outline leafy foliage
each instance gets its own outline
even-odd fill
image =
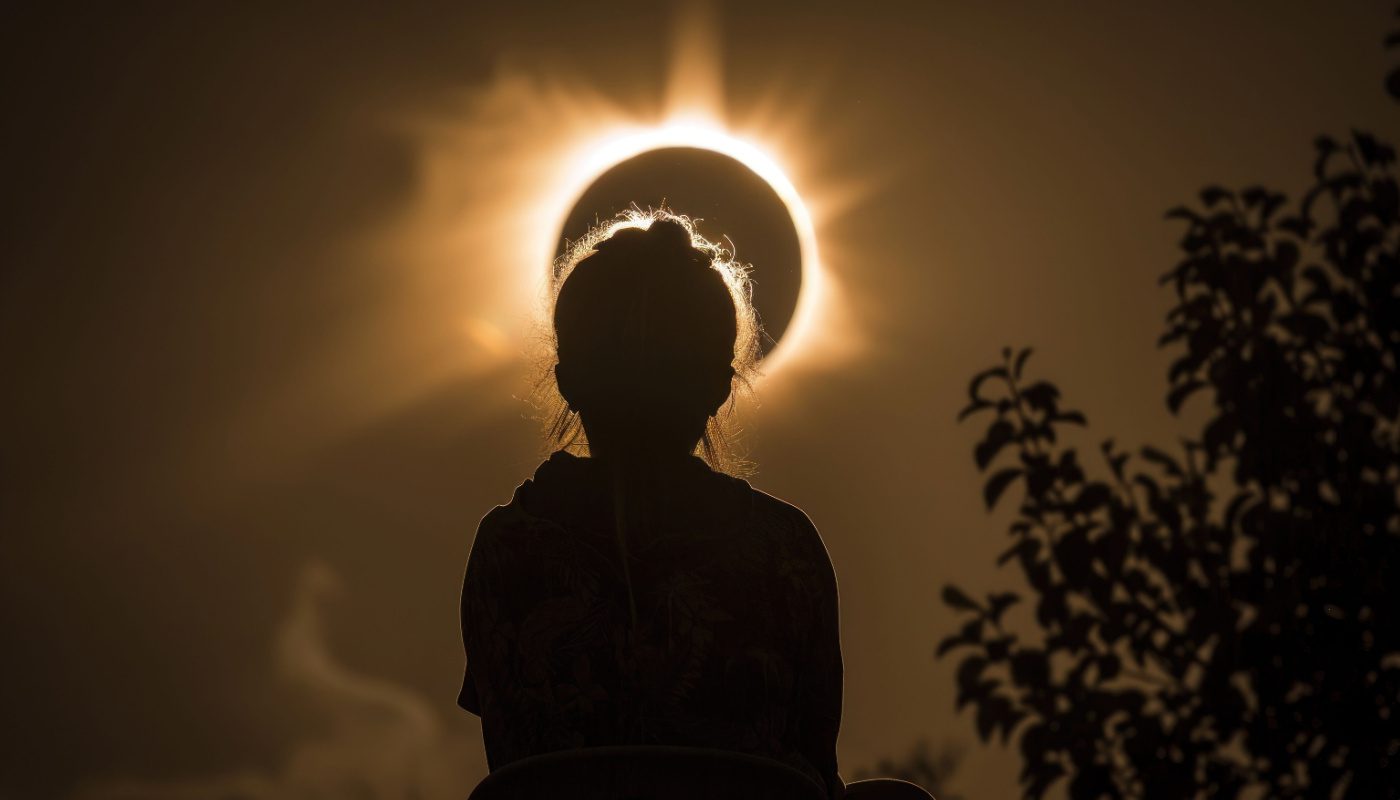
[[[1063,779],[1072,798],[1235,798],[1248,787],[1277,798],[1400,797],[1400,473],[1400,202],[1392,147],[1358,132],[1347,142],[1318,139],[1314,186],[1294,204],[1267,188],[1206,188],[1197,204],[1167,213],[1186,225],[1180,262],[1162,278],[1177,298],[1160,343],[1180,353],[1170,369],[1166,402],[1174,413],[1193,398],[1210,402],[1204,424],[1173,453],[1145,446],[1134,456],[1105,441],[1096,477],[1056,434],[1085,417],[1063,408],[1057,386],[1025,376],[1029,350],[1004,353],[1003,363],[974,376],[964,417],[989,420],[975,453],[988,507],[1020,493],[1010,546],[998,561],[1018,566],[1032,595],[1023,602],[1035,625],[1012,625],[1004,616],[1023,598],[1006,591],[978,599],[950,585],[943,601],[966,616],[965,627],[939,645],[939,655],[958,650],[958,706],[972,705],[980,738],[1016,739],[1023,761],[1021,784],[1025,798],[1040,798]]]
[[[919,740],[902,759],[883,758],[873,768],[856,770],[853,774],[853,779],[858,781],[873,778],[892,778],[917,784],[941,800],[959,800],[959,796],[946,794],[941,789],[956,771],[963,758],[963,748],[957,744],[945,743],[935,755],[927,741]]]

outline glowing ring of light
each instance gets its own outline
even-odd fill
[[[782,338],[761,363],[762,373],[771,374],[783,365],[798,348],[798,344],[809,335],[820,299],[822,284],[815,230],[811,215],[796,188],[776,161],[762,149],[719,128],[694,123],[673,123],[653,128],[637,128],[616,134],[585,148],[569,178],[553,231],[560,230],[573,208],[592,184],[607,171],[627,160],[653,150],[674,147],[703,149],[734,159],[763,179],[777,194],[786,207],[798,237],[801,260],[801,285],[789,324]],[[548,245],[549,255],[541,261],[547,267],[552,263],[553,247]]]

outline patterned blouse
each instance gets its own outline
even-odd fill
[[[586,746],[659,744],[722,748],[774,758],[807,772],[837,798],[843,793],[834,754],[843,698],[837,590],[833,569],[819,534],[802,511],[690,458],[668,471],[648,475],[649,485],[625,498],[598,462],[558,452],[517,489],[511,502],[488,513],[481,523],[468,561],[462,598],[462,629],[468,665],[458,704],[481,717],[488,760],[492,769],[534,754]]]

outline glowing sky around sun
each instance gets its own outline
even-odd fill
[[[608,170],[640,154],[663,148],[690,147],[716,152],[738,161],[765,180],[781,198],[789,213],[798,235],[802,261],[802,286],[789,328],[776,347],[764,360],[764,371],[773,375],[807,343],[822,305],[823,287],[816,229],[802,196],[777,161],[760,147],[727,132],[717,125],[682,121],[668,121],[658,126],[625,132],[598,142],[581,162],[564,194],[570,198],[558,216],[561,224],[571,208],[592,182]],[[550,239],[551,248],[558,244]],[[754,265],[761,273],[762,265]]]
[[[786,206],[800,243],[802,266],[801,289],[786,333],[761,364],[761,380],[767,388],[789,369],[838,365],[860,342],[840,308],[840,291],[828,267],[823,225],[844,205],[838,186],[821,186],[806,165],[814,155],[799,144],[814,139],[801,129],[801,105],[794,102],[785,118],[752,114],[734,120],[722,92],[720,46],[712,22],[699,7],[678,14],[665,90],[661,99],[624,106],[583,85],[502,75],[487,94],[473,98],[465,122],[437,120],[429,126],[425,207],[458,208],[457,240],[443,243],[439,226],[433,235],[469,269],[478,270],[484,261],[509,276],[472,298],[465,323],[468,370],[486,369],[524,353],[527,360],[548,360],[549,354],[539,352],[549,269],[558,248],[560,224],[596,178],[634,156],[659,148],[690,147],[714,151],[742,163],[769,184]],[[421,248],[423,239],[395,230],[393,240]],[[490,193],[475,195],[461,186],[491,186]]]

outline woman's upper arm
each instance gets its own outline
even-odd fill
[[[841,797],[844,785],[838,774],[836,743],[842,713],[844,669],[840,642],[839,599],[836,576],[827,551],[815,527],[807,517],[799,512],[803,527],[804,550],[810,562],[808,574],[812,576],[809,603],[805,604],[811,611],[804,671],[802,705],[804,750],[827,781],[830,797]]]
[[[460,621],[464,652],[467,658],[462,687],[458,699],[459,706],[474,714],[481,715],[481,703],[476,681],[479,675],[474,674],[474,665],[483,666],[485,654],[481,652],[476,632],[489,627],[490,621],[482,618],[490,613],[485,600],[495,595],[496,589],[490,585],[496,569],[492,564],[497,558],[497,515],[495,510],[485,516],[479,526],[470,551],[464,573],[460,602]]]

